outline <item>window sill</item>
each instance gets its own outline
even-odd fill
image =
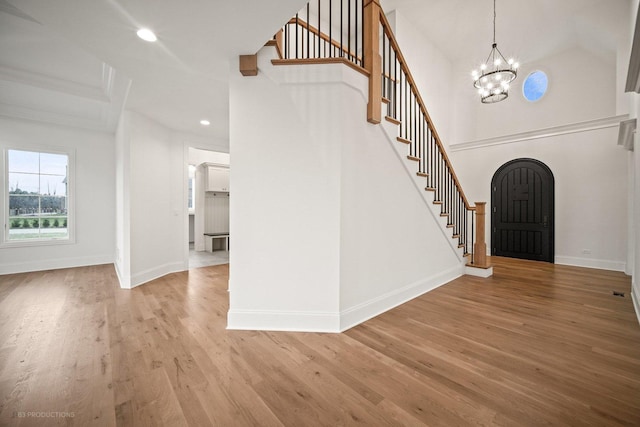
[[[26,247],[49,246],[65,245],[76,244],[75,239],[70,238],[66,239],[41,239],[14,241],[4,241],[0,243],[0,248],[15,248]]]

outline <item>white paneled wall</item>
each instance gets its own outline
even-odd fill
[[[229,193],[205,192],[205,233],[216,233],[229,232]]]

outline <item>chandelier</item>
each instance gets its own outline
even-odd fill
[[[492,48],[485,62],[480,66],[480,70],[475,70],[471,73],[474,80],[474,86],[478,91],[482,103],[493,103],[501,101],[508,97],[509,85],[517,77],[517,69],[519,64],[512,59],[506,60],[498,48],[496,41],[496,1],[494,0],[493,33],[493,41]]]

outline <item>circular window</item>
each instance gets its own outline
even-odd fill
[[[523,95],[528,101],[533,102],[537,101],[544,95],[547,90],[548,84],[548,80],[547,76],[544,72],[540,71],[532,71],[527,77],[524,82],[523,87]]]

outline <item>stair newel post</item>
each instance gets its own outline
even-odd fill
[[[275,38],[276,46],[280,59],[284,58],[283,32],[284,33],[283,29],[281,29],[275,34]]]
[[[485,210],[486,206],[486,202],[475,202],[476,210],[475,209],[476,220],[476,241],[474,245],[474,260],[473,264],[479,267],[488,267],[488,263],[486,253],[485,230],[485,220],[486,214]]]
[[[379,47],[380,25],[380,21],[381,7],[378,0],[364,0],[364,8],[363,12],[364,20],[364,37],[363,41],[364,57],[364,67],[369,73],[369,95],[367,109],[367,119],[369,123],[377,124],[381,122],[382,78],[382,60]]]

